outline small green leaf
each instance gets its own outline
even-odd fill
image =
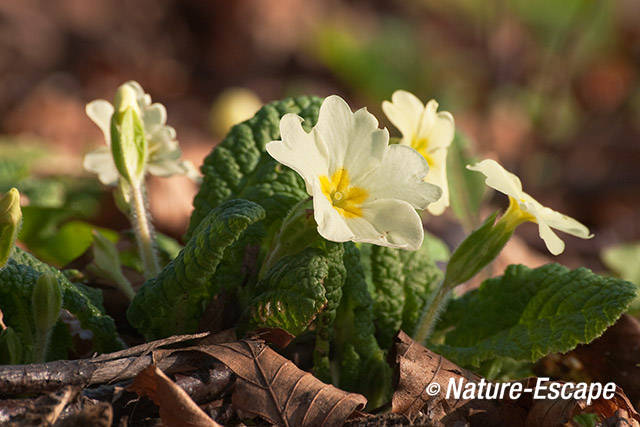
[[[600,418],[597,414],[591,413],[580,413],[582,414],[575,415],[572,420],[577,426],[584,427],[595,427],[599,425]]]
[[[87,266],[87,270],[96,276],[103,278],[118,286],[123,293],[133,300],[134,294],[131,283],[124,275],[122,271],[122,267],[119,253],[114,243],[104,235],[97,230],[93,230],[93,238],[94,242],[92,247],[93,257],[92,263]]]
[[[62,292],[56,277],[51,272],[44,272],[37,280],[32,293],[32,306],[35,326],[37,331],[49,331],[57,321],[62,307]]]
[[[100,352],[114,351],[122,348],[123,344],[117,333],[113,319],[106,315],[101,308],[96,305],[85,289],[90,289],[79,285],[73,284],[58,270],[42,262],[29,253],[16,247],[6,267],[0,271],[0,307],[7,316],[5,320],[10,321],[12,317],[16,323],[12,324],[21,335],[22,342],[32,342],[30,336],[32,327],[27,325],[33,322],[31,314],[31,298],[32,290],[38,277],[43,273],[50,273],[56,278],[62,290],[63,298],[63,308],[69,311],[77,317],[82,327],[92,331],[94,335],[93,342],[95,351]],[[14,315],[10,317],[5,307],[9,308]],[[99,290],[91,289],[91,294],[99,293]],[[16,325],[20,325],[21,330],[18,330]],[[5,305],[6,299],[10,301]]]
[[[13,328],[9,326],[0,331],[0,365],[8,364],[6,365],[19,364],[23,362],[23,345],[18,335]]]
[[[474,163],[475,159],[468,154],[470,143],[468,138],[461,132],[457,131],[454,139],[448,150],[447,157],[447,171],[451,206],[455,214],[467,230],[471,230],[477,226],[478,222],[479,209],[487,187],[482,176],[466,169],[466,165]]]
[[[601,335],[605,329],[616,321],[636,295],[636,286],[623,280],[599,276],[584,268],[572,270],[557,264],[549,264],[536,269],[530,269],[521,265],[510,265],[503,276],[486,280],[480,288],[451,301],[438,327],[456,327],[445,337],[445,345],[439,347],[439,352],[460,365],[477,365],[483,361],[498,357],[508,357],[515,360],[534,361],[552,352],[565,352],[573,349],[576,345],[589,342]]]
[[[137,293],[127,312],[129,322],[149,339],[164,337],[180,333],[190,333],[195,331],[201,316],[210,300],[224,284],[211,281],[225,252],[244,232],[250,225],[264,218],[264,209],[255,203],[244,200],[231,200],[213,209],[200,224],[187,244],[177,257],[168,264],[157,277],[148,280]]]

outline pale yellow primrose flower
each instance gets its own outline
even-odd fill
[[[443,111],[437,112],[438,104],[435,100],[431,100],[425,105],[412,93],[402,90],[393,92],[392,102],[383,101],[382,108],[388,118],[402,134],[401,144],[410,146],[422,154],[429,164],[429,172],[425,180],[442,188],[442,196],[439,200],[428,207],[429,212],[434,215],[441,215],[450,204],[446,167],[447,150],[453,140],[455,127],[453,116],[449,112]]]
[[[549,251],[554,255],[558,255],[564,251],[565,243],[550,229],[553,228],[583,239],[589,239],[593,237],[587,227],[574,219],[542,205],[522,190],[522,185],[519,178],[506,170],[494,160],[487,159],[467,168],[471,170],[483,173],[486,177],[485,184],[509,196],[510,205],[504,217],[517,224],[522,222],[529,221],[537,223],[539,228],[539,235],[544,241]]]
[[[164,177],[175,175],[185,175],[195,181],[199,180],[199,174],[191,162],[180,160],[181,153],[174,128],[166,125],[167,115],[165,107],[159,103],[152,103],[150,95],[145,93],[141,85],[133,80],[124,84],[133,90],[148,144],[148,157],[145,170],[154,175]],[[97,126],[102,130],[107,146],[99,148],[87,154],[84,159],[83,165],[86,170],[98,174],[99,180],[106,185],[116,185],[119,175],[113,160],[110,147],[111,143],[111,119],[115,109],[112,104],[105,100],[99,99],[88,103],[85,108],[86,113]]]
[[[303,130],[300,117],[294,114],[286,114],[280,121],[281,141],[273,141],[267,144],[266,150],[273,158],[296,171],[305,180],[307,193],[313,197],[314,216],[320,235],[330,241],[342,242],[349,241],[373,243],[377,245],[414,250],[421,246],[424,235],[421,219],[415,209],[424,209],[441,196],[440,188],[424,181],[429,166],[422,156],[410,147],[388,144],[388,131],[379,129],[377,119],[364,108],[353,113],[342,98],[334,95],[325,99],[320,109],[317,125],[308,133]]]

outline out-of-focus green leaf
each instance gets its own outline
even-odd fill
[[[619,277],[635,284],[640,290],[640,243],[625,243],[610,247],[602,251],[601,258],[604,264]],[[629,311],[635,314],[640,312],[640,294],[630,305]]]
[[[469,139],[458,130],[449,149],[447,156],[447,171],[449,186],[451,208],[468,232],[479,224],[479,210],[487,187],[484,183],[484,179],[482,175],[466,169],[466,165],[475,163],[475,159],[469,155],[470,145]]]
[[[83,221],[70,221],[59,225],[74,214],[65,208],[52,208],[32,206],[25,206],[23,210],[23,224],[19,238],[30,250],[45,262],[61,266],[66,265],[84,253],[89,247],[93,241],[92,229],[97,229],[113,241],[117,241],[117,233],[111,230],[100,228]]]
[[[399,88],[411,88],[421,93],[420,82],[425,80],[430,68],[424,66],[412,29],[399,21],[389,19],[384,21],[380,31],[376,32],[372,38],[355,33],[353,28],[334,26],[325,26],[317,29],[310,47],[310,53],[332,71],[337,77],[362,93],[379,100],[383,99]],[[392,61],[389,57],[388,52],[394,52]]]

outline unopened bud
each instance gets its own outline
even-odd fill
[[[144,127],[141,117],[141,113],[137,101],[137,93],[130,83],[126,83],[118,89],[115,99],[115,112],[111,121],[111,149],[114,162],[119,173],[130,185],[137,187],[143,179],[145,166],[147,159],[147,144]]]
[[[133,109],[140,116],[140,111],[139,106],[137,100],[137,94],[135,90],[130,83],[125,83],[118,88],[115,96],[114,101],[115,111],[119,113],[123,113],[129,108]]]
[[[43,333],[50,330],[58,320],[62,306],[62,291],[57,279],[52,273],[47,272],[42,274],[38,279],[32,293],[32,304],[35,326],[38,331]]]
[[[22,214],[20,206],[20,195],[17,189],[11,188],[0,200],[0,267],[4,266],[8,260],[15,243],[22,218]]]

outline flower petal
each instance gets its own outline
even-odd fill
[[[467,165],[467,169],[483,173],[486,177],[485,184],[497,190],[518,200],[520,200],[523,193],[522,189],[522,185],[519,178],[506,170],[499,164],[495,161],[490,159],[486,159],[474,165]]]
[[[321,106],[317,125],[313,128],[313,132],[317,139],[325,145],[328,153],[328,170],[331,174],[342,168],[347,169],[354,185],[360,178],[378,166],[388,145],[388,133],[386,129],[382,130],[378,129],[378,120],[364,108],[353,113],[345,101],[338,96],[333,95],[326,98]]]
[[[430,171],[427,163],[423,156],[409,146],[395,144],[388,147],[384,155],[381,165],[369,175],[363,178],[366,182],[366,188],[370,195],[371,200],[384,199],[398,199],[407,202],[417,209],[424,209],[430,204],[439,199],[442,192],[437,186],[423,180]]]
[[[539,235],[544,241],[548,250],[554,255],[558,255],[564,251],[565,245],[563,241],[554,233],[548,225],[543,222],[539,222]]]
[[[107,145],[110,145],[110,133],[111,119],[114,112],[114,106],[105,100],[99,99],[88,103],[85,107],[85,111],[88,116],[102,131]]]
[[[393,93],[392,98],[392,102],[384,101],[382,105],[382,109],[388,118],[397,129],[402,133],[403,137],[401,143],[405,145],[411,145],[411,142],[417,134],[419,124],[425,108],[422,102],[414,95],[408,91],[398,90]]]
[[[167,116],[166,108],[162,104],[158,103],[153,103],[148,107],[143,110],[142,118],[146,132],[153,133],[166,124]]]
[[[376,201],[366,202],[362,205],[363,218],[347,220],[347,224],[356,234],[354,241],[373,243],[378,245],[411,250],[416,250],[421,247],[424,236],[424,232],[420,216],[410,204],[404,201],[389,199],[381,199]],[[362,224],[364,219],[370,224],[371,228],[367,229],[366,224]]]
[[[435,118],[431,126],[427,131],[425,136],[428,141],[428,151],[431,152],[431,151],[450,146],[453,140],[455,132],[455,124],[453,116],[448,112],[444,111],[435,114]]]
[[[571,235],[585,239],[589,239],[594,236],[585,225],[570,217],[553,210],[547,207],[540,205],[539,209],[535,212],[531,212],[536,216],[538,222],[543,222],[553,228]]]
[[[314,184],[320,175],[330,176],[328,164],[328,156],[327,149],[321,141],[316,139],[314,133],[309,133],[305,132],[301,125],[302,118],[294,114],[287,114],[280,120],[280,131],[282,140],[269,142],[266,146],[266,151],[277,161],[289,167],[301,175],[305,182],[308,194],[312,195]]]
[[[447,148],[442,148],[434,151],[431,155],[433,162],[425,181],[439,187],[441,190],[441,197],[434,203],[430,204],[427,208],[432,215],[441,215],[450,204],[448,181],[446,166]]]
[[[110,148],[108,147],[100,147],[84,156],[83,165],[86,170],[97,174],[100,181],[106,185],[114,185],[118,182],[119,175],[113,160]]]

